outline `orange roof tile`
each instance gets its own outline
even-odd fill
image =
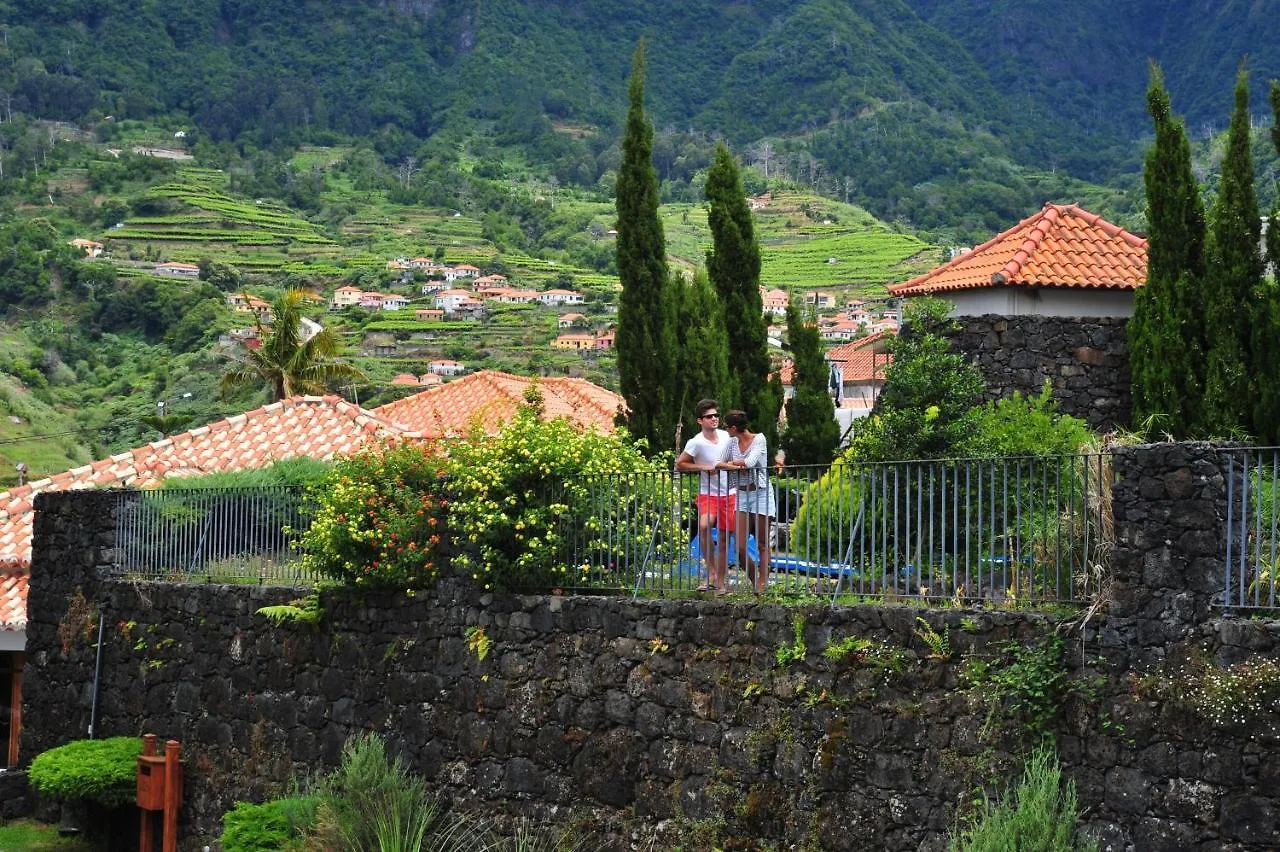
[[[888,288],[894,296],[918,295],[997,286],[1025,286],[1133,290],[1145,284],[1148,241],[1073,205],[1046,204],[1039,212],[974,249],[915,279]]]
[[[27,620],[26,607],[28,576],[25,572],[8,572],[0,575],[0,630],[25,630]]]
[[[395,425],[378,420],[368,412],[335,396],[294,398],[204,426],[0,493],[0,570],[25,570],[31,563],[32,500],[37,493],[111,486],[152,486],[165,477],[264,467],[275,460],[306,456],[324,459],[355,451],[368,442],[371,437],[414,437]]]
[[[881,331],[863,338],[831,348],[826,354],[826,361],[840,365],[845,382],[884,379],[885,368],[892,362],[892,355],[887,352],[887,341],[895,335],[895,331]]]
[[[486,433],[491,433],[513,416],[524,401],[524,394],[534,379],[490,370],[484,370],[377,408],[371,414],[428,438],[460,436],[476,421]],[[536,380],[544,399],[545,416],[549,418],[563,417],[582,426],[612,431],[615,414],[623,402],[620,396],[583,379],[567,378],[544,378]]]

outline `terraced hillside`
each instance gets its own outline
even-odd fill
[[[151,187],[145,195],[161,213],[131,216],[104,234],[112,252],[117,258],[158,253],[167,259],[190,262],[204,258],[229,263],[246,272],[257,273],[341,274],[351,262],[340,245],[317,224],[307,221],[280,204],[264,199],[252,200],[235,197],[227,192],[227,176],[219,170],[184,166],[174,180]]]

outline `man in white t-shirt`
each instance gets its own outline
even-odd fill
[[[725,578],[728,536],[733,524],[735,495],[730,472],[716,469],[719,464],[728,460],[730,449],[730,436],[719,428],[719,405],[715,400],[705,399],[698,402],[695,411],[701,431],[689,439],[676,463],[677,472],[699,472],[699,490],[697,498],[699,539],[703,557],[707,566],[707,583],[699,587],[699,591],[710,591],[718,595],[727,593]],[[716,546],[712,546],[712,527],[718,527],[719,536]]]

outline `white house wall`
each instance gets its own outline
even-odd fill
[[[940,297],[955,304],[951,316],[979,316],[988,315],[1066,317],[1130,317],[1133,312],[1133,291],[1088,290],[1069,288],[1037,288],[1002,286],[989,288],[941,293]]]

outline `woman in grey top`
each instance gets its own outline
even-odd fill
[[[768,453],[764,435],[749,431],[746,414],[740,410],[733,410],[725,416],[723,425],[730,437],[729,460],[717,466],[727,470],[741,471],[737,489],[736,528],[737,560],[739,565],[745,566],[755,593],[760,594],[765,590],[770,571],[770,526],[777,514],[775,493],[768,476]],[[758,562],[754,567],[748,564],[747,548],[749,532],[755,535],[759,556]]]

